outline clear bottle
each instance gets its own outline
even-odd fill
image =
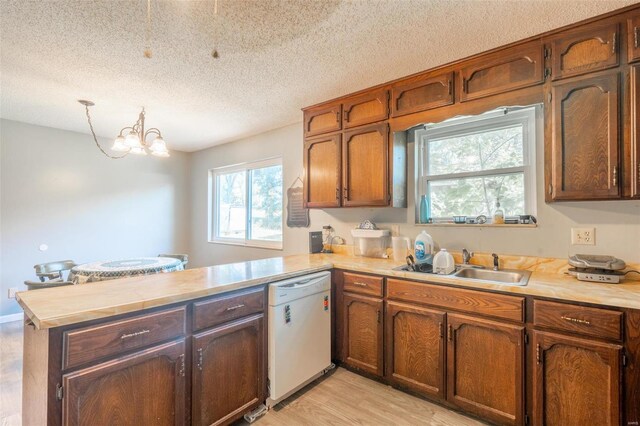
[[[499,198],[497,198],[495,206],[496,206],[496,210],[494,211],[493,218],[493,224],[504,224],[504,210],[501,208]]]

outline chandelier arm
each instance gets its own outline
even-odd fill
[[[157,136],[162,137],[160,130],[156,128],[149,128],[145,133],[143,139],[146,140],[146,137],[150,134],[156,134]]]
[[[113,156],[108,153],[102,148],[97,139],[92,123],[89,111],[89,106],[85,105],[86,114],[91,133],[93,137],[95,144],[104,155],[111,159],[120,159],[125,157],[130,153],[128,152],[120,156]]]

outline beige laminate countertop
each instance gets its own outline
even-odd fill
[[[581,282],[568,275],[556,273],[533,272],[527,286],[500,285],[451,277],[392,270],[400,263],[390,260],[366,258],[335,254],[305,254],[205,267],[170,273],[144,276],[18,293],[17,299],[27,315],[38,329],[52,328],[180,302],[263,284],[309,273],[335,268],[460,287],[493,291],[509,294],[536,296],[567,301],[588,303],[625,308],[640,309],[640,281],[626,281],[621,285]]]

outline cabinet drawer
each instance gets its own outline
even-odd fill
[[[343,283],[344,291],[379,297],[383,297],[383,277],[378,277],[345,272],[343,275],[344,279]]]
[[[64,332],[63,339],[63,369],[71,368],[95,360],[164,341],[180,335],[185,334],[186,310],[184,306],[178,308],[111,322]]]
[[[428,284],[424,283],[391,279],[387,279],[387,297],[391,300],[397,300],[415,303],[421,303],[498,318],[520,322],[524,322],[524,297],[510,296]]]
[[[622,340],[622,333],[623,313],[606,309],[585,307],[562,303],[534,300],[534,325],[551,328],[557,330],[572,333],[578,333],[584,335],[609,339]]]
[[[262,286],[241,293],[237,293],[226,297],[221,297],[200,302],[194,303],[194,330],[198,330],[226,322],[255,313],[262,313],[264,310],[264,287]]]

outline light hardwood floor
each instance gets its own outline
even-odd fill
[[[416,425],[461,426],[482,425],[482,423],[423,400],[409,395],[340,368],[309,385],[284,402],[275,407],[253,424],[258,426],[325,425]],[[0,426],[21,426],[22,329],[22,321],[0,324]],[[236,425],[247,425],[242,421]]]

